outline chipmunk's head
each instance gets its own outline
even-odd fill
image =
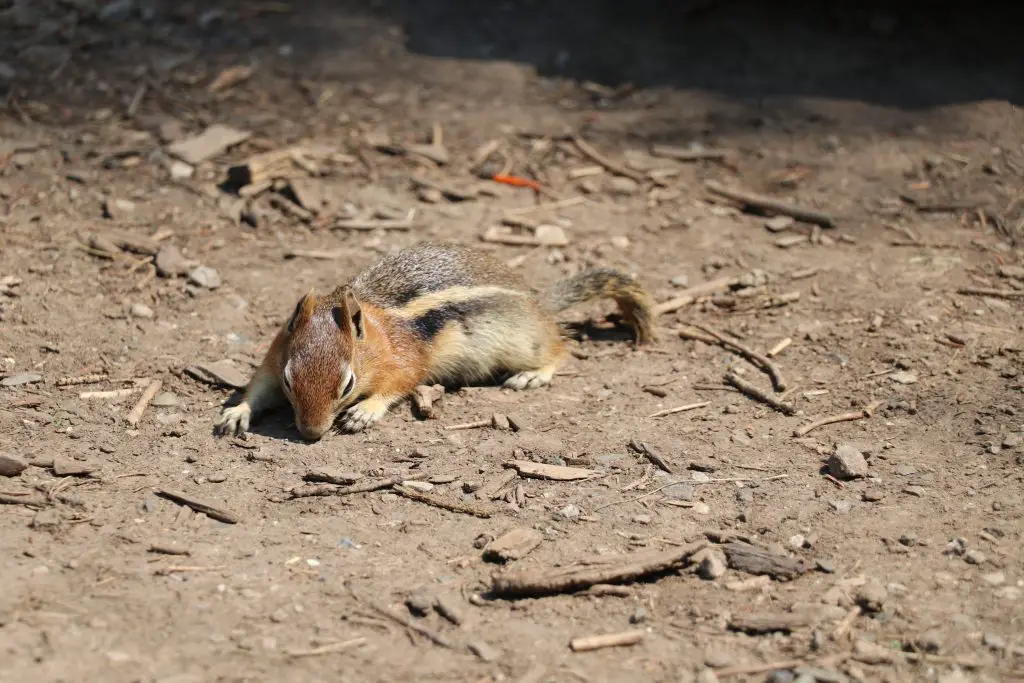
[[[312,288],[298,303],[287,327],[287,345],[281,383],[285,394],[293,407],[297,429],[304,438],[315,441],[321,438],[332,426],[339,413],[356,401],[357,380],[352,362],[356,344],[364,338],[364,328],[361,308],[351,292],[346,289],[340,301],[317,298]]]

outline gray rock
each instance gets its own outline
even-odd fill
[[[0,83],[7,83],[15,80],[17,73],[13,67],[7,62],[0,62]]]
[[[188,276],[189,282],[203,288],[210,289],[216,289],[220,287],[222,283],[220,276],[216,270],[207,266],[199,266],[191,271]]]
[[[866,477],[868,473],[868,464],[862,453],[854,447],[848,444],[843,443],[836,445],[835,449],[829,459],[827,464],[830,474],[840,480],[847,480]]]
[[[37,383],[42,381],[42,375],[38,373],[28,372],[24,372],[9,376],[0,381],[0,386],[9,387],[19,386],[27,384]]]
[[[155,264],[158,274],[164,277],[172,277],[184,275],[189,272],[189,264],[180,250],[176,246],[170,245],[165,245],[160,248],[155,258]]]
[[[16,456],[0,452],[0,476],[11,477],[17,476],[28,467],[27,463]]]
[[[570,504],[557,511],[557,516],[567,521],[578,521],[581,514],[581,510],[576,505]]]

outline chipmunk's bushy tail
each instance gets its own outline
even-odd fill
[[[579,303],[599,298],[610,298],[616,301],[623,316],[634,328],[638,343],[645,343],[655,340],[655,315],[651,298],[643,288],[632,278],[613,269],[601,268],[592,268],[557,282],[542,295],[541,302],[550,310],[557,312]]]

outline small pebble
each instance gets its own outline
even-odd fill
[[[870,579],[856,591],[856,602],[867,612],[879,612],[883,610],[885,602],[888,597],[888,592],[881,582],[876,579]]]
[[[188,276],[189,282],[203,288],[210,289],[216,289],[220,287],[222,283],[220,276],[216,270],[207,266],[199,266],[191,271]]]
[[[133,317],[145,319],[152,319],[155,315],[153,310],[148,306],[142,303],[136,302],[130,306],[130,313]]]
[[[828,461],[829,472],[838,479],[847,480],[865,477],[868,473],[868,464],[862,453],[856,448],[848,444],[837,444],[834,451]]]
[[[581,510],[576,505],[570,504],[557,511],[557,516],[567,521],[578,521],[581,514]]]
[[[964,552],[964,559],[968,564],[979,565],[984,564],[988,557],[981,551],[974,549]]]
[[[885,493],[879,489],[866,489],[862,494],[862,499],[866,502],[876,502],[880,501],[885,497]]]
[[[698,574],[702,579],[711,580],[717,579],[724,575],[727,569],[727,562],[724,554],[719,551],[713,550],[705,554],[698,567]]]
[[[188,272],[189,268],[188,262],[180,250],[176,246],[170,245],[165,245],[160,248],[155,258],[155,264],[158,274],[164,277],[171,277],[184,275]]]
[[[634,612],[631,616],[629,620],[631,624],[640,624],[645,623],[647,619],[647,615],[645,607],[639,606]]]
[[[178,406],[180,402],[176,394],[169,392],[162,392],[153,398],[151,405],[155,407],[174,407]]]
[[[998,586],[1003,585],[1006,581],[1006,577],[1004,573],[1000,571],[989,573],[981,575],[982,581],[993,586]]]

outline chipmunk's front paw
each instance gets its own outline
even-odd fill
[[[362,431],[379,421],[387,412],[389,405],[371,399],[367,399],[347,409],[343,414],[340,423],[341,431],[353,433]]]
[[[554,372],[553,368],[544,368],[537,370],[523,371],[511,376],[504,382],[504,386],[516,390],[521,390],[534,389],[550,385]]]
[[[248,404],[243,403],[236,406],[225,408],[220,415],[214,422],[214,433],[217,435],[244,435],[249,428],[251,415],[251,409]]]

